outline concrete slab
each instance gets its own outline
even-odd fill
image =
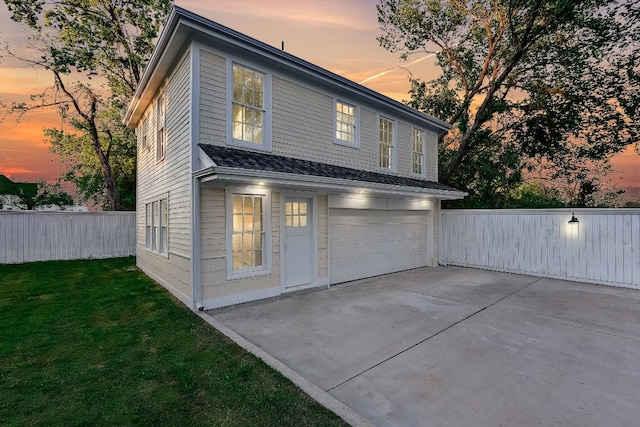
[[[374,424],[381,426],[481,426],[514,425],[620,426],[639,425],[640,401],[637,397],[640,376],[640,291],[455,267],[440,267],[390,275],[351,285],[248,304],[210,313],[213,318],[286,366]]]
[[[515,274],[489,271],[462,267],[451,266],[434,268],[413,270],[383,277],[374,280],[374,283],[382,284],[400,289],[408,290],[427,295],[482,307],[488,306],[540,279],[536,277]]]
[[[584,330],[509,316],[486,311],[407,351],[331,391],[333,395],[377,426],[547,426],[551,425],[574,426],[637,426],[640,415],[637,396],[639,379],[638,362],[640,342]]]
[[[577,327],[628,337],[640,340],[640,292],[633,289],[596,285],[549,279],[541,279],[530,286],[502,301],[499,308],[504,311],[523,310],[529,315],[570,324]]]
[[[427,338],[477,311],[477,307],[447,301],[370,283],[341,287],[325,291],[299,294],[219,312],[215,317],[246,339],[252,342],[323,389],[328,390]]]

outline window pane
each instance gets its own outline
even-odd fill
[[[262,259],[262,255],[263,251],[261,250],[257,250],[252,253],[254,253],[253,264],[252,266],[262,266],[263,264]]]
[[[301,216],[300,219],[300,225],[301,227],[305,227],[307,224],[307,217],[305,216]]]
[[[241,250],[242,248],[242,234],[233,234],[232,237],[232,251],[236,252]]]
[[[248,267],[252,267],[253,265],[252,259],[253,251],[249,250],[243,250],[242,255],[243,253],[243,267],[248,268]]]
[[[253,213],[253,198],[250,196],[245,196],[243,197],[243,201],[244,215],[248,215]]]
[[[240,251],[236,252],[233,252],[233,269],[241,269],[242,267],[242,252]]]
[[[307,212],[307,203],[305,202],[300,202],[300,214],[306,214]]]
[[[340,102],[336,102],[336,138],[343,141],[353,142],[355,130],[355,107]]]
[[[252,249],[253,247],[253,234],[251,233],[243,233],[242,236],[242,246],[243,250]]]
[[[292,217],[290,216],[285,216],[285,226],[292,226]]]
[[[262,140],[264,121],[263,117],[264,113],[264,74],[233,64],[233,82],[232,129],[233,138],[255,143],[261,144]]]
[[[263,237],[262,233],[256,233],[255,235],[254,233],[253,249],[262,249],[263,247]]]
[[[236,196],[234,195],[232,199],[233,207],[233,214],[241,214],[242,212],[242,206],[243,200],[242,196]]]
[[[243,231],[253,231],[253,216],[251,215],[244,215],[243,218]]]

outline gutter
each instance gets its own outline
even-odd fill
[[[213,174],[213,167],[208,167],[192,172],[192,183],[191,230],[191,262],[192,284],[192,295],[193,309],[199,311],[203,311],[204,307],[202,300],[201,259],[201,245],[200,222],[200,186],[202,178]]]

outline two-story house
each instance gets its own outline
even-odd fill
[[[274,296],[293,290],[334,284],[438,263],[438,223],[440,200],[462,198],[464,193],[437,182],[437,134],[450,128],[447,124],[306,61],[176,6],[171,12],[124,122],[138,131],[137,200],[137,266],[192,308],[205,309]]]

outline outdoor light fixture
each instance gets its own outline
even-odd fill
[[[573,212],[571,218],[568,222],[568,224],[572,225],[573,224],[578,224],[579,222],[579,221],[575,216]]]

